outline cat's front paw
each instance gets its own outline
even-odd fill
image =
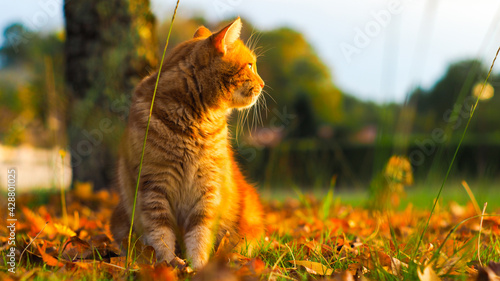
[[[191,258],[191,263],[190,261],[191,268],[193,268],[195,270],[199,270],[205,266],[207,264],[208,260],[208,254],[206,255],[199,255],[201,256]]]
[[[153,247],[155,248],[156,256],[156,262],[159,263],[164,261],[168,263],[172,263],[170,262],[176,258],[176,257],[174,253],[168,250],[165,251],[164,247]]]
[[[157,263],[165,261],[168,263],[172,261],[176,257],[175,252],[175,235],[171,229],[167,228],[159,229],[150,232],[146,235],[144,235],[143,240],[144,244],[152,246],[155,250]]]

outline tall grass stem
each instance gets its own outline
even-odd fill
[[[480,250],[481,246],[480,241],[483,222],[485,211],[487,206],[487,202],[485,202],[484,205],[483,210],[481,216],[479,231],[478,235],[477,248],[477,255],[479,263],[481,267],[483,266],[480,255]]]
[[[175,19],[176,14],[179,4],[180,0],[177,0],[168,33],[159,68],[154,90],[150,108],[143,144],[138,174],[137,179],[134,199],[129,232],[128,239],[127,253],[125,265],[128,269],[128,265],[130,256],[130,247],[134,221],[137,201],[138,192],[143,162],[148,133],[152,114],[153,107],[158,86],[162,67],[163,65],[166,52],[168,46],[173,24]]]
[[[471,200],[472,203],[477,214],[480,215],[481,213],[481,211],[478,204],[476,199],[468,184],[464,179],[462,182],[462,185],[466,191]]]
[[[500,51],[500,47],[499,47],[494,58],[486,78],[482,86],[480,93],[477,98],[475,103],[471,110],[470,115],[461,137],[452,159],[450,163],[444,179],[441,185],[434,203],[425,226],[419,238],[414,252],[411,260],[414,260],[418,252],[419,247],[427,230],[432,216],[439,200],[441,193],[448,178],[450,173],[459,150],[467,132],[469,126],[472,118],[477,107],[479,101],[493,69],[494,65]]]
[[[63,221],[65,226],[68,226],[68,218],[67,211],[65,194],[64,185],[64,160],[66,152],[67,151],[61,150],[59,150],[59,152],[61,160],[61,178],[60,185],[61,201],[61,205],[63,217]]]

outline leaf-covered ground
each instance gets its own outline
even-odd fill
[[[0,280],[221,280],[458,280],[493,280],[500,271],[500,217],[495,216],[499,210],[490,210],[482,222],[472,204],[461,206],[455,203],[438,207],[418,248],[416,246],[429,215],[429,210],[417,210],[410,205],[403,211],[374,211],[364,208],[354,208],[333,200],[330,193],[321,200],[306,195],[280,202],[265,202],[265,219],[267,236],[261,242],[261,249],[252,257],[229,251],[223,246],[216,249],[208,265],[200,272],[193,272],[181,257],[168,264],[155,262],[153,249],[138,242],[134,243],[133,260],[129,267],[125,267],[125,261],[110,233],[108,222],[113,208],[118,200],[117,195],[106,191],[94,192],[89,184],[81,184],[67,195],[67,213],[62,212],[61,195],[57,193],[44,193],[16,196],[15,223],[15,273],[9,272],[10,231],[4,226],[11,222],[6,220],[6,215],[1,216],[0,242],[2,254],[0,268]],[[1,206],[4,215],[7,208],[6,204]]]

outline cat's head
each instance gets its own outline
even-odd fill
[[[210,79],[214,86],[220,88],[219,94],[215,97],[209,98],[215,98],[218,103],[224,102],[230,108],[246,108],[251,106],[256,102],[260,95],[264,86],[264,82],[257,72],[256,59],[256,55],[239,39],[242,26],[240,18],[237,19],[216,33],[211,33],[208,29],[202,26],[196,31],[193,39],[199,47],[194,49],[197,64],[201,65],[200,71],[205,72],[204,79]]]

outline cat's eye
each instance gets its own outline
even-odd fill
[[[252,63],[248,63],[247,66],[248,68],[252,70],[253,68],[253,64]]]

